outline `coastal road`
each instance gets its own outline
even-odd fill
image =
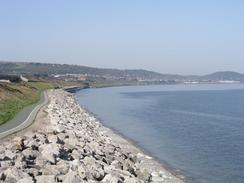
[[[20,112],[11,120],[1,125],[0,126],[0,139],[5,137],[9,135],[24,129],[32,124],[37,114],[41,107],[42,107],[48,103],[48,99],[46,91],[45,91],[41,93],[40,101],[32,105],[26,107]]]

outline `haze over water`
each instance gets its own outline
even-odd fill
[[[80,91],[75,95],[79,103],[98,115],[106,126],[116,129],[120,133],[136,142],[136,143],[161,161],[168,164],[175,169],[180,169],[192,182],[225,183],[233,182],[238,183],[242,183],[244,179],[244,102],[244,85],[173,85],[169,86],[145,86],[119,87],[95,89],[89,89]]]

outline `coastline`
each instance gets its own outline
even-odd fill
[[[98,115],[94,113],[90,110],[85,107],[86,106],[81,106],[84,110],[92,116],[96,118],[103,126],[106,130],[108,130],[109,135],[113,136],[111,135],[119,136],[115,138],[120,138],[128,142],[126,143],[131,146],[144,154],[152,159],[159,167],[164,169],[169,172],[174,176],[180,179],[184,182],[188,182],[189,177],[186,177],[180,170],[173,168],[170,164],[165,161],[163,161],[154,156],[152,153],[146,150],[135,141],[133,139],[129,138],[114,128],[106,125],[104,124],[102,119],[98,117]],[[73,96],[75,92],[74,93],[72,92]],[[79,89],[82,90],[84,89]]]
[[[88,87],[82,87],[72,86],[74,87],[65,88],[64,90],[72,94],[75,99],[76,103],[88,113],[92,116],[96,118],[103,126],[104,128],[108,130],[110,134],[108,135],[114,135],[127,141],[127,144],[138,150],[136,151],[139,151],[148,156],[155,161],[158,166],[168,171],[174,176],[180,179],[185,182],[189,182],[187,181],[192,179],[190,177],[186,177],[182,172],[182,171],[171,166],[168,162],[164,161],[161,160],[156,157],[150,152],[146,150],[135,141],[133,139],[129,138],[114,128],[110,126],[107,126],[99,116],[90,110],[88,109],[83,105],[78,104],[75,94],[81,90],[92,89]],[[93,87],[93,89],[100,88],[120,87],[123,87],[120,85],[115,85],[113,86],[107,86],[97,87]],[[132,86],[130,85],[122,85],[125,86]],[[144,86],[142,85],[137,85],[140,86]]]
[[[112,130],[102,125],[101,122],[79,105],[75,100],[73,95],[63,90],[53,90],[48,92],[49,104],[41,109],[36,118],[35,123],[26,129],[1,140],[0,151],[0,181],[11,182],[43,182],[44,179],[47,183],[56,181],[69,182],[123,182],[128,183],[139,182],[154,182],[181,183],[186,181],[177,177],[167,170],[161,164],[151,157],[147,155],[126,139],[116,133]]]
[[[134,140],[127,137],[115,129],[111,127],[108,127],[103,124],[105,129],[106,128],[109,132],[109,135],[115,134],[113,135],[118,136],[115,138],[120,138],[127,142],[126,143],[126,144],[133,147],[133,149],[136,149],[136,151],[140,152],[148,158],[155,162],[155,167],[157,167],[164,170],[169,172],[174,176],[178,178],[184,182],[187,182],[188,179],[187,178],[181,171],[176,169],[171,166],[170,165],[169,163],[161,161],[150,152],[146,150],[142,147],[136,142]]]
[[[106,125],[103,123],[103,119],[99,118],[99,116],[93,112],[82,105],[79,106],[82,108],[92,116],[96,118],[103,126],[103,128],[107,129],[109,133],[109,135],[113,135],[117,137],[115,138],[120,138],[127,142],[127,144],[135,148],[143,154],[149,157],[156,163],[158,167],[162,168],[169,172],[174,176],[178,178],[184,182],[188,182],[188,177],[187,177],[179,170],[174,168],[168,163],[159,159],[156,157],[150,152],[146,150],[142,147],[135,141],[134,140],[127,137],[123,134],[114,128]],[[78,90],[75,86],[73,91],[72,88],[68,88],[72,90],[64,90],[72,94],[76,101],[76,103],[78,103],[76,98],[75,96],[76,92],[87,89],[91,89],[89,88],[81,88],[81,86]],[[95,88],[99,88],[118,87],[122,87],[119,85],[114,85],[116,86],[112,86],[94,87]],[[132,86],[130,85],[124,85],[127,86]]]

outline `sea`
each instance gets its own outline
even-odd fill
[[[104,125],[113,129],[135,143],[145,151],[170,169],[187,177],[188,182],[205,183],[244,183],[244,84],[199,84],[197,85],[171,85],[149,86],[129,86],[87,89],[76,92],[75,96],[79,104],[95,114],[101,120]]]

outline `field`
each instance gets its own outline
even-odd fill
[[[40,94],[43,90],[53,88],[53,84],[46,82],[30,82],[28,83],[0,83],[0,124],[2,124],[13,118],[15,115],[25,107],[32,104],[37,102],[40,98]]]

